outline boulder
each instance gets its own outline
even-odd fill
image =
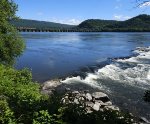
[[[76,98],[75,97],[74,102],[75,104],[79,104],[79,100]]]
[[[73,91],[72,94],[79,94],[79,91]]]
[[[93,110],[97,111],[101,110],[100,109],[101,104],[97,102],[93,105],[92,109],[93,107]]]
[[[94,104],[93,102],[86,101],[88,102],[85,103],[87,107],[89,107],[93,108]]]
[[[117,107],[112,105],[110,106],[106,106],[104,107],[108,110],[111,110],[109,109],[117,111],[121,110]]]
[[[149,122],[146,118],[142,117],[141,116],[140,121],[141,123],[139,124],[150,124],[150,120]]]
[[[100,100],[105,103],[106,102],[110,101],[109,97],[104,93],[100,92],[94,92],[96,93],[92,93],[92,95],[93,99],[98,100]]]
[[[46,90],[55,88],[61,84],[60,81],[61,80],[53,80],[45,82],[42,88],[42,90]]]
[[[86,100],[91,101],[92,101],[92,95],[89,93],[88,93],[85,95],[86,99]]]
[[[60,85],[61,85],[61,81],[57,79],[55,80],[51,80],[44,83],[42,89],[42,93],[51,94],[52,94],[52,93],[55,89],[56,88]]]
[[[109,102],[101,103],[102,106],[111,106],[112,104],[112,102],[110,100]]]

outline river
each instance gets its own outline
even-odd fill
[[[71,83],[77,83],[86,84],[92,87],[94,87],[108,94],[111,98],[115,104],[124,109],[126,109],[133,113],[137,115],[143,116],[150,119],[150,105],[144,102],[142,98],[145,90],[150,89],[150,33],[116,33],[118,32],[113,33],[109,32],[109,33],[104,32],[102,33],[78,33],[74,32],[70,33],[47,33],[21,33],[23,38],[26,43],[26,49],[23,55],[18,58],[15,66],[17,69],[21,69],[25,67],[30,68],[33,74],[33,79],[41,83],[47,80],[58,78],[64,78],[63,82],[68,84]]]

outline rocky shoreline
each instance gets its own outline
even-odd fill
[[[98,91],[94,92],[88,90],[88,87],[85,88],[87,89],[81,90],[80,88],[77,90],[76,90],[73,88],[71,88],[62,83],[61,80],[51,80],[53,81],[48,81],[43,84],[42,89],[42,93],[51,95],[53,92],[57,92],[59,94],[64,94],[62,100],[62,101],[64,104],[73,103],[77,104],[81,103],[82,104],[84,103],[86,105],[88,112],[88,113],[93,111],[91,110],[100,111],[98,110],[103,111],[104,108],[108,109],[117,110],[119,111],[119,108],[117,106],[113,105],[110,99],[107,94]]]
[[[47,94],[52,95],[54,92],[59,94],[63,94],[61,101],[64,104],[71,104],[69,103],[76,104],[80,104],[85,105],[87,112],[88,113],[92,113],[94,111],[104,111],[105,108],[107,110],[120,111],[119,107],[118,107],[112,103],[112,102],[108,95],[104,93],[99,91],[99,90],[86,85],[85,87],[84,85],[79,87],[78,85],[72,85],[63,83],[62,80],[58,79],[55,80],[53,80],[45,82],[42,86],[41,92],[45,94]],[[140,124],[150,124],[150,123],[146,118],[142,117],[138,117],[139,123]],[[131,112],[130,114],[132,115]]]

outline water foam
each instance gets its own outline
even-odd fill
[[[139,47],[135,49],[137,50],[132,51],[137,54],[139,54],[135,57],[133,57],[126,59],[120,59],[116,60],[111,64],[104,67],[100,69],[94,73],[88,73],[84,80],[80,76],[76,77],[67,78],[63,81],[62,82],[67,84],[77,82],[83,83],[100,89],[104,89],[105,86],[101,85],[99,81],[97,80],[102,79],[108,80],[107,79],[115,81],[118,81],[127,85],[130,85],[135,87],[142,88],[146,89],[150,87],[150,51],[150,47]],[[125,66],[127,68],[122,68]],[[109,89],[108,87],[107,89]]]
[[[137,47],[133,52],[137,55],[132,57],[114,60],[111,64],[107,65],[102,68],[98,69],[95,73],[89,73],[85,74],[87,75],[84,79],[80,76],[68,78],[62,81],[62,83],[67,84],[78,83],[85,84],[91,87],[91,88],[95,88],[108,94],[115,103],[116,104],[120,107],[124,109],[128,109],[131,112],[137,115],[143,116],[147,118],[150,118],[150,112],[147,110],[150,110],[150,106],[148,105],[142,100],[145,90],[150,89],[150,47]]]

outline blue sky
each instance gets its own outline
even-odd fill
[[[138,8],[133,8],[136,6],[135,3],[136,0],[14,0],[18,5],[18,10],[17,15],[22,18],[27,19],[39,20],[55,22],[61,23],[72,24],[78,24],[82,21],[88,19],[96,19],[123,20],[133,17],[140,14],[150,14],[150,3],[149,6],[142,6]]]

